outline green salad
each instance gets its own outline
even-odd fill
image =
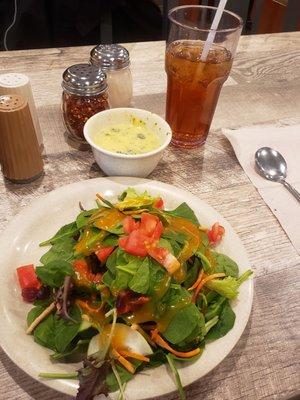
[[[126,383],[141,371],[167,363],[173,375],[181,399],[186,399],[177,368],[178,363],[195,362],[205,350],[206,343],[219,339],[231,330],[235,322],[235,314],[229,302],[238,296],[239,287],[251,274],[250,269],[240,276],[238,265],[233,260],[215,249],[225,234],[225,229],[217,222],[211,227],[201,226],[194,212],[185,202],[173,210],[165,210],[163,198],[152,196],[147,192],[139,193],[128,187],[113,204],[98,193],[94,209],[84,210],[80,202],[80,211],[75,221],[61,227],[54,236],[39,245],[48,247],[38,266],[30,265],[18,267],[17,273],[24,301],[31,302],[34,306],[27,315],[27,333],[32,335],[36,343],[51,350],[52,362],[68,363],[82,361],[82,367],[70,375],[41,372],[40,378],[74,378],[80,380],[76,400],[88,400],[99,394],[105,394],[119,390],[119,399],[125,399]]]

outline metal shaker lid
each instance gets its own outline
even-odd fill
[[[90,64],[76,64],[69,67],[64,71],[63,76],[62,87],[71,93],[81,95],[91,96],[102,92],[107,89],[106,74],[102,70],[97,67]]]
[[[129,53],[127,49],[120,45],[116,44],[109,45],[99,45],[95,47],[91,50],[90,56],[90,61],[93,65],[97,65],[99,67],[104,70],[114,70],[121,69],[127,67],[130,63]]]

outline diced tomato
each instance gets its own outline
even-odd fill
[[[159,209],[163,209],[164,205],[164,202],[162,198],[158,198],[154,203],[153,205],[154,207]]]
[[[180,267],[180,263],[179,262],[174,255],[170,253],[168,249],[160,247],[153,246],[149,246],[147,250],[148,250],[148,254],[153,258],[159,263],[164,266],[169,273],[172,274]]]
[[[76,283],[79,285],[86,286],[90,286],[91,283],[100,283],[102,280],[102,274],[99,273],[95,274],[92,273],[90,268],[87,262],[83,259],[78,259],[80,260],[75,260],[73,263],[73,267],[76,274]]]
[[[114,248],[113,246],[107,246],[109,247],[100,248],[95,251],[95,253],[98,258],[100,262],[105,262],[110,254],[113,252]]]
[[[35,271],[34,264],[29,264],[31,265],[22,266],[18,268],[17,269],[17,274],[20,286],[22,290],[26,288],[31,288],[40,289],[41,285],[41,282],[39,281]]]
[[[143,234],[143,233],[140,229],[132,232],[127,236],[123,237],[119,239],[119,245],[122,249],[130,254],[143,257],[147,255],[147,250],[145,244],[147,240],[147,236]]]
[[[154,241],[158,241],[160,238],[162,234],[163,230],[163,226],[161,221],[159,221],[156,225],[156,226],[153,233],[151,237]]]
[[[216,222],[212,227],[211,229],[207,231],[207,233],[210,243],[214,245],[218,244],[222,239],[223,235],[224,235],[225,231],[224,227],[218,224],[220,223]]]
[[[154,215],[147,213],[142,213],[141,216],[141,222],[140,229],[146,236],[151,237],[153,234],[155,230],[156,226],[160,221],[158,217]]]
[[[123,222],[123,227],[124,231],[126,234],[130,234],[133,231],[139,228],[140,224],[140,223],[134,220],[135,219],[130,216],[126,216]]]

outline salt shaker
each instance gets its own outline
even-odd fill
[[[91,50],[90,59],[91,64],[101,68],[107,75],[107,79],[109,91],[109,100],[111,108],[120,107],[126,107],[130,106],[132,95],[132,78],[130,68],[130,59],[128,50],[122,46],[117,44],[113,44],[111,45],[98,45]]]
[[[77,141],[81,142],[85,142],[83,131],[84,123],[93,115],[109,108],[107,89],[106,74],[98,68],[89,64],[77,64],[71,66],[64,71],[62,83],[63,92],[62,97],[62,108],[65,125],[70,136]]]

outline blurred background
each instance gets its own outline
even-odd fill
[[[0,0],[0,50],[10,50],[53,47],[88,45],[100,43],[120,43],[159,40],[165,39],[168,29],[167,13],[170,8],[179,5],[189,4],[218,5],[220,0],[97,0]],[[300,30],[300,0],[228,0],[226,8],[235,12],[242,16],[245,22],[243,34],[268,33]]]

